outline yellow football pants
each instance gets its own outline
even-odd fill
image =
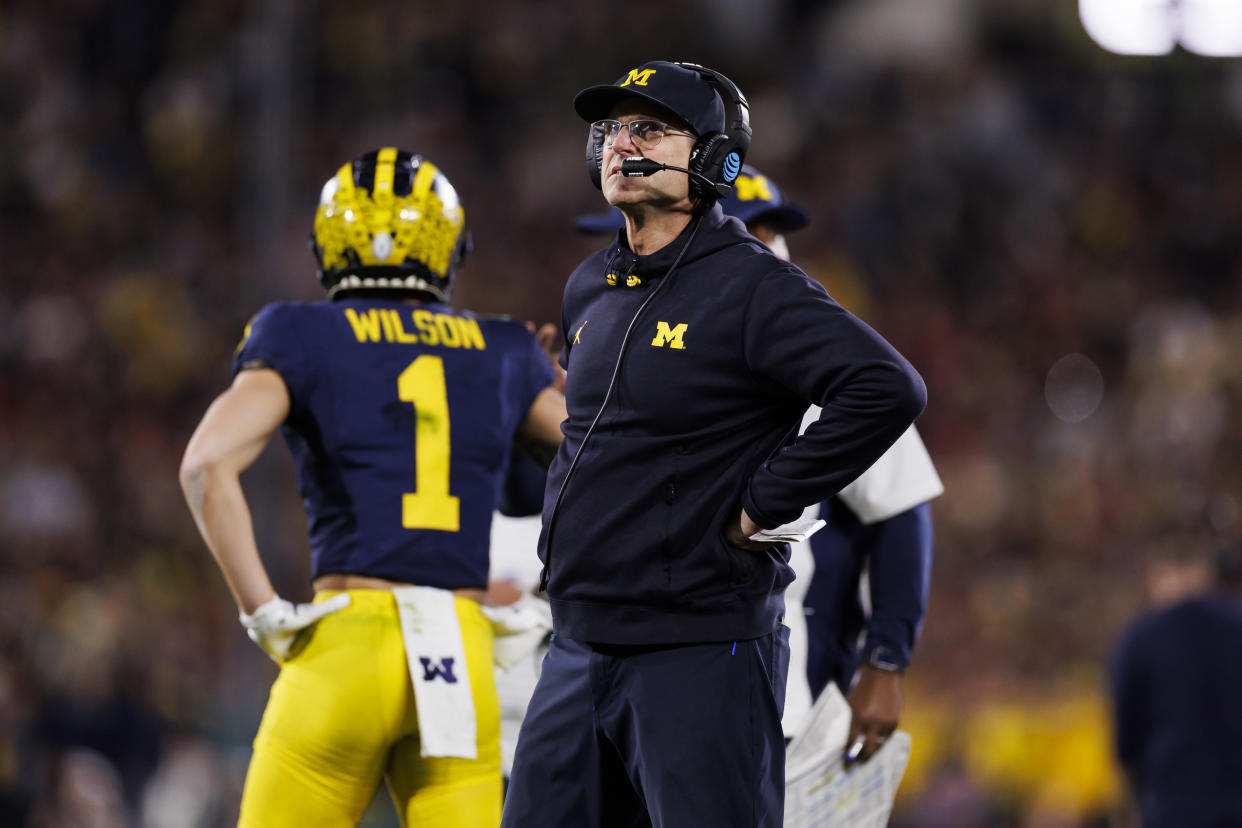
[[[416,709],[394,595],[384,590],[350,590],[351,606],[320,621],[310,632],[306,647],[282,664],[256,737],[241,804],[239,828],[298,828],[354,826],[372,799],[381,779],[385,778],[402,824],[411,828],[493,828],[500,823],[502,793],[499,712],[492,665],[492,628],[475,601],[456,598],[476,716],[478,759],[421,757]],[[338,593],[318,592],[316,602]]]

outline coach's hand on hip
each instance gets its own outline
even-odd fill
[[[751,540],[751,536],[761,529],[748,515],[743,507],[740,511],[738,520],[732,522],[726,527],[725,538],[729,545],[737,548],[754,551],[762,551],[775,544],[771,542],[759,542]]]

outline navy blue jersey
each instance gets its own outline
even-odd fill
[[[553,382],[553,371],[535,341],[520,323],[479,317],[438,304],[416,305],[390,300],[359,299],[311,304],[281,303],[266,306],[251,322],[234,362],[234,372],[255,366],[276,369],[288,388],[292,409],[281,430],[298,465],[298,486],[308,513],[313,578],[332,573],[361,575],[442,588],[485,588],[487,580],[490,524],[513,439],[539,392]]]

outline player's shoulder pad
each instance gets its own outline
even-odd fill
[[[474,319],[483,328],[498,332],[512,332],[519,331],[529,333],[525,321],[508,314],[480,314],[469,311],[459,311],[460,315],[466,318]]]
[[[292,324],[299,320],[307,318],[313,318],[315,314],[322,313],[324,307],[331,307],[329,302],[311,303],[292,301],[280,301],[264,305],[251,319],[251,324],[262,322],[266,324]]]
[[[527,322],[507,314],[478,314],[468,311],[459,311],[460,315],[466,318],[474,319],[479,325],[487,341],[522,342],[533,339],[533,334],[527,329]]]
[[[525,322],[509,314],[483,314],[470,311],[459,311],[460,315],[477,320],[480,324],[513,325],[524,327]]]
[[[241,340],[234,353],[239,353],[252,338],[259,337],[266,339],[293,334],[296,329],[306,324],[305,320],[311,319],[324,312],[319,308],[329,303],[311,303],[283,301],[266,304],[252,316],[245,326]]]

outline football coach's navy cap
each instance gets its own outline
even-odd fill
[[[780,191],[773,182],[753,167],[744,165],[730,196],[719,202],[725,214],[736,217],[746,224],[759,220],[771,223],[778,232],[787,233],[801,229],[809,223],[809,215],[803,207],[784,200]],[[606,212],[581,215],[574,220],[575,229],[585,234],[600,235],[616,232],[624,223],[622,213],[614,208]]]
[[[592,86],[580,91],[574,98],[573,105],[577,114],[589,123],[608,118],[616,103],[626,98],[634,97],[654,103],[681,119],[700,137],[712,133],[723,132],[725,128],[724,105],[714,86],[699,72],[665,61],[650,61],[628,72],[612,84]]]

